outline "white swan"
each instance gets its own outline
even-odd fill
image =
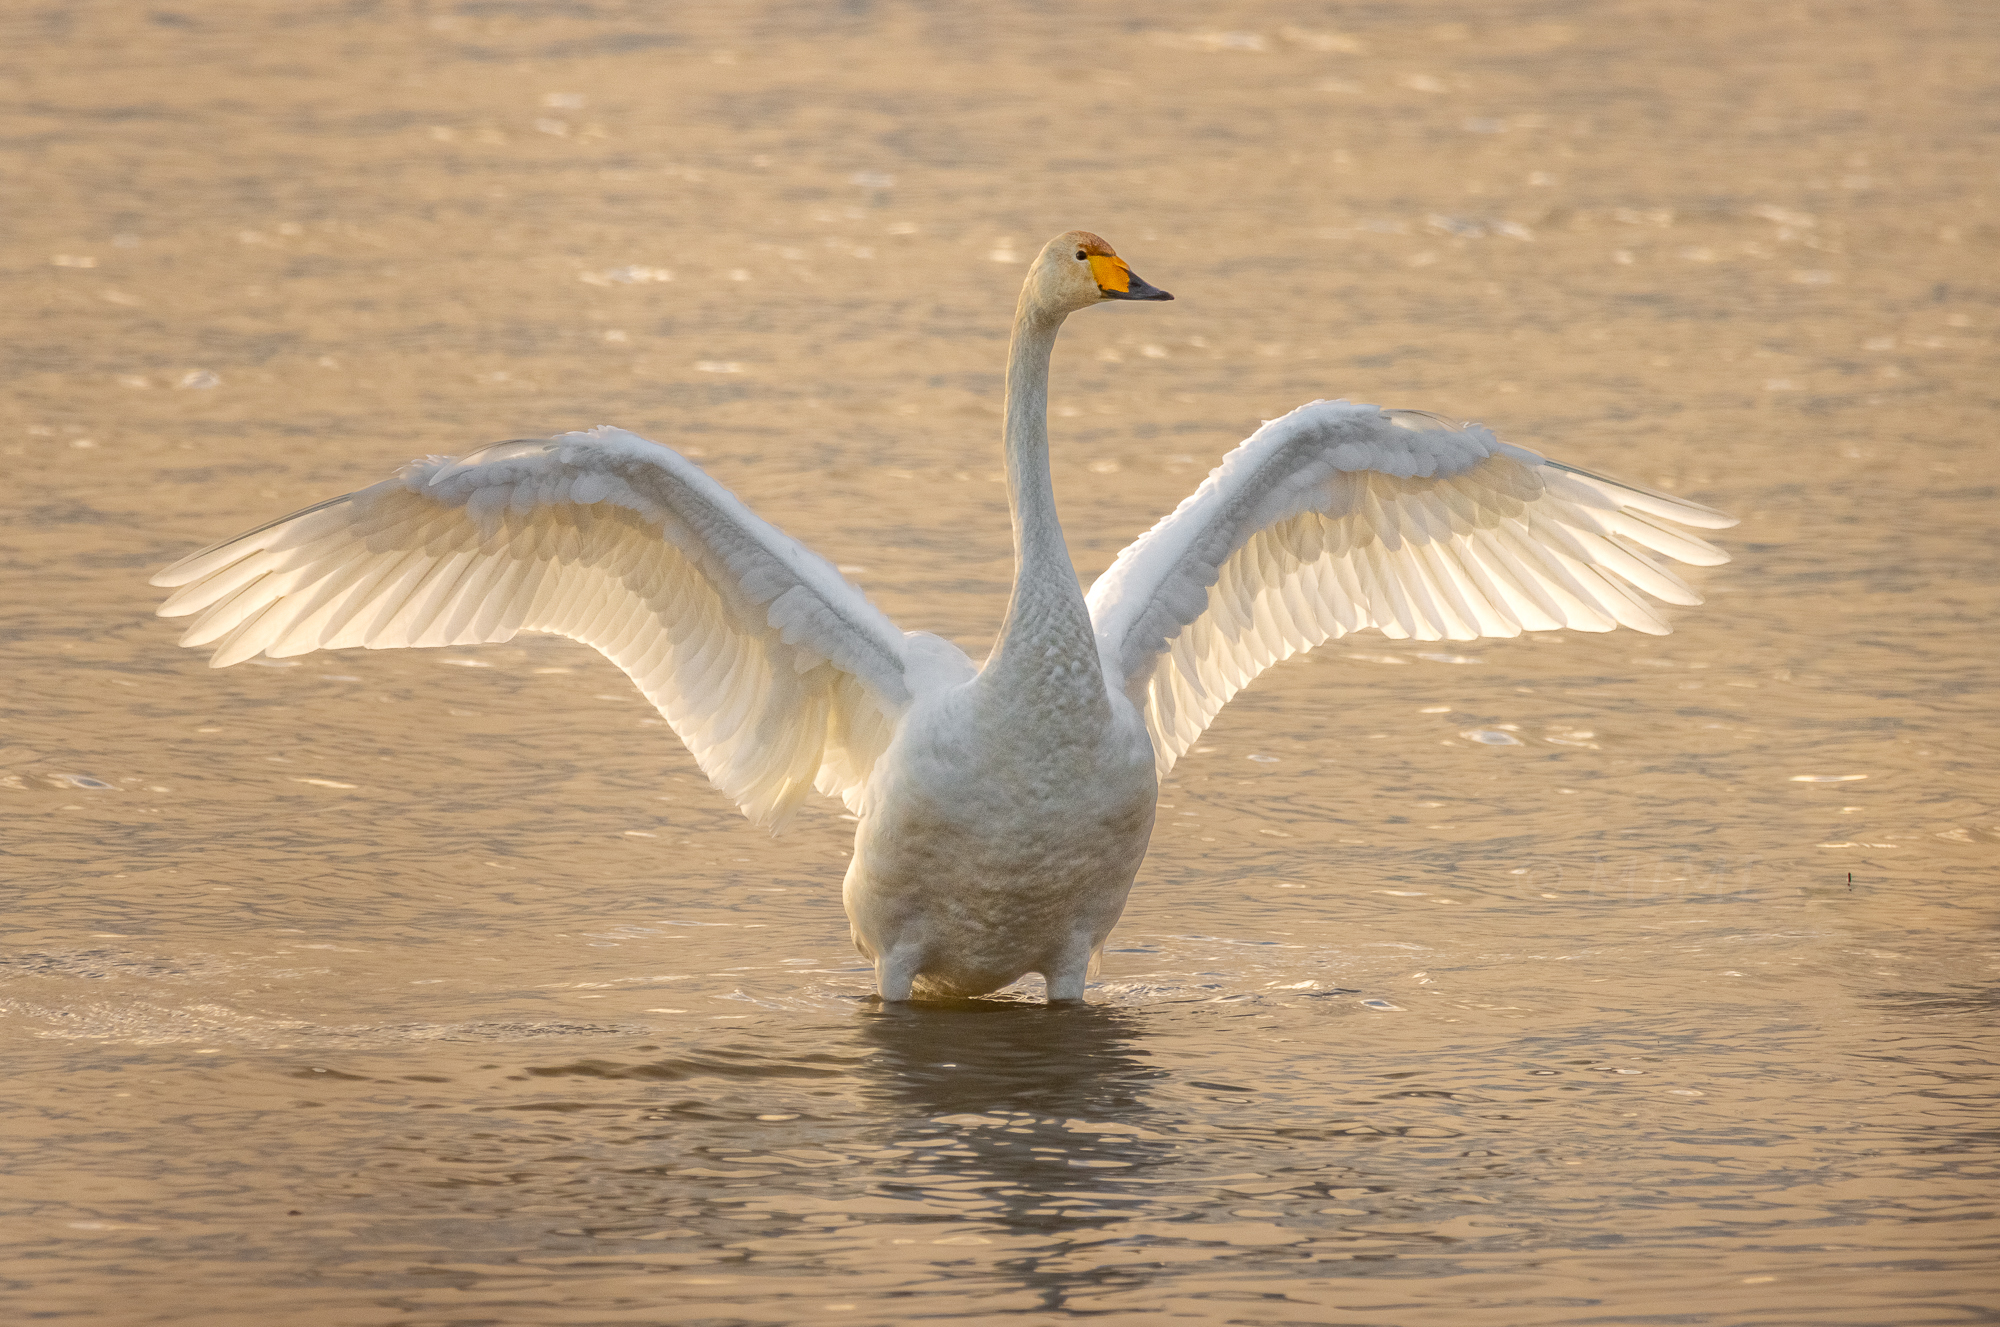
[[[213,666],[329,648],[463,645],[508,640],[521,630],[561,633],[599,649],[639,684],[716,785],[755,822],[779,830],[811,788],[841,797],[860,819],[843,895],[857,947],[874,962],[880,998],[984,994],[1039,971],[1051,1001],[1077,1001],[1148,847],[1158,783],[1231,696],[1268,665],[1332,637],[1374,626],[1393,638],[1468,639],[1558,628],[1669,630],[1635,588],[1674,605],[1700,601],[1656,556],[1705,566],[1727,558],[1662,521],[1714,530],[1734,519],[1679,498],[1594,476],[1425,413],[1319,400],[1262,426],[1174,512],[1126,549],[1085,598],[1071,565],[1053,501],[1045,421],[1049,357],[1065,316],[1108,299],[1171,299],[1137,278],[1099,237],[1074,231],[1052,240],[1033,263],[1017,306],[1007,377],[1005,453],[1018,568],[1003,630],[983,668],[938,636],[900,631],[827,562],[780,532],[672,449],[609,426],[410,463],[391,479],[304,510],[177,562],[152,580],[177,589],[158,611],[194,619],[181,644],[214,647]]]

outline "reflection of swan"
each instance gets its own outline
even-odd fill
[[[1102,1238],[1106,1223],[1187,1216],[1158,1187],[1185,1159],[1187,1133],[1155,1099],[1173,1076],[1145,1048],[1150,1029],[1124,1010],[1092,1005],[1040,1006],[1005,1000],[966,1000],[918,1006],[885,1005],[851,1023],[853,1041],[870,1049],[860,1067],[881,1141],[901,1152],[871,1189],[901,1206],[921,1199],[932,1213],[948,1212],[970,1232],[999,1236],[1014,1255],[996,1272],[1002,1285],[1033,1297],[1048,1319],[1080,1304],[1100,1305],[1105,1275],[1127,1270],[1090,1258],[1048,1256],[1078,1240]]]
[[[1137,1046],[1142,1030],[1129,1016],[1115,1009],[1086,1006],[1051,1009],[1004,1000],[946,1002],[919,1010],[889,1006],[859,1022],[860,1037],[878,1052],[867,1059],[867,1072],[879,1089],[897,1101],[904,1116],[923,1118],[959,1112],[1007,1112],[1056,1121],[1071,1117],[1129,1121],[1142,1107],[1145,1084],[1163,1075]]]
[[[459,459],[415,461],[396,476],[185,558],[153,579],[176,590],[159,611],[195,619],[182,644],[215,646],[214,665],[329,648],[470,645],[533,630],[564,634],[600,649],[640,685],[716,784],[756,822],[781,828],[811,787],[843,798],[860,820],[844,895],[858,947],[874,961],[881,997],[984,993],[1040,971],[1052,1001],[1081,999],[1088,969],[1121,910],[1152,830],[1157,782],[1234,693],[1273,661],[1366,626],[1397,638],[1466,639],[1556,628],[1668,630],[1632,586],[1673,604],[1699,601],[1654,555],[1711,565],[1724,555],[1660,521],[1720,529],[1732,519],[1681,499],[1591,476],[1431,415],[1322,400],[1263,426],[1082,595],[1056,518],[1046,434],[1047,366],[1066,316],[1107,299],[1165,300],[1095,236],[1075,231],[1052,240],[1032,265],[1018,305],[1008,366],[1005,453],[1018,568],[1004,626],[983,669],[939,637],[899,631],[828,563],[769,525],[677,452],[614,428],[492,445]]]

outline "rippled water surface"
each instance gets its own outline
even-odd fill
[[[21,2],[0,12],[0,254],[4,899],[0,1305],[10,1321],[297,1325],[1024,1322],[1459,1325],[1976,1323],[2000,1318],[1996,711],[1996,11],[1980,4],[834,5]],[[561,639],[461,651],[341,652],[212,672],[152,612],[148,573],[192,547],[381,476],[410,456],[610,421],[673,444],[850,572],[897,620],[986,648],[1011,568],[996,434],[1004,335],[1026,255],[1069,226],[1097,229],[1177,302],[1091,311],[1064,332],[1053,391],[1057,483],[1081,571],[1092,576],[1261,419],[1321,395],[1443,410],[1575,463],[1675,490],[1744,518],[1670,638],[1566,633],[1437,648],[1355,636],[1271,672],[1231,707],[1166,786],[1155,846],[1087,1009],[1045,1010],[1028,990],[948,1008],[873,1006],[837,898],[851,824],[821,801],[775,842],[742,821],[610,664]]]

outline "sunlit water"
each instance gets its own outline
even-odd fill
[[[263,1325],[1097,1321],[1116,1324],[1962,1323],[1994,1320],[1996,1273],[1996,736],[1994,14],[1986,5],[1057,7],[510,5],[126,5],[97,0],[0,14],[4,497],[4,1234],[0,1297],[10,1321]],[[1563,459],[1684,493],[1744,518],[1671,638],[1562,634],[1434,648],[1357,636],[1270,673],[1230,708],[1167,785],[1154,849],[1086,1010],[1044,1010],[1029,990],[953,1008],[876,1008],[837,900],[850,823],[821,802],[775,843],[742,822],[615,669],[558,639],[463,651],[327,654],[212,673],[155,618],[148,572],[190,548],[380,476],[412,455],[610,421],[671,443],[840,564],[900,622],[987,646],[1010,570],[996,431],[1003,337],[1026,256],[1051,232],[1095,228],[1178,302],[1089,312],[1064,332],[1054,393],[1058,485],[1081,570],[1091,576],[1263,417],[1330,395],[1472,416]]]

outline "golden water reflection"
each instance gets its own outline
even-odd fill
[[[1993,1302],[1995,800],[1994,225],[1985,111],[2000,34],[1980,7],[1427,6],[1036,10],[986,6],[120,6],[99,1],[0,15],[9,180],[0,317],[15,356],[0,419],[6,485],[5,798],[6,1304],[16,1316],[214,1324],[964,1320],[1452,1323],[1973,1319]],[[1025,259],[1048,233],[1099,230],[1177,302],[1091,312],[1065,332],[1052,400],[1058,486],[1080,569],[1093,576],[1260,420],[1322,395],[1442,410],[1573,462],[1683,493],[1744,518],[1670,638],[1557,634],[1438,647],[1356,636],[1271,672],[1231,706],[1166,787],[1154,850],[1088,1008],[873,1009],[836,897],[851,826],[823,803],[774,843],[737,818],[614,669],[563,640],[454,651],[318,655],[210,672],[153,617],[149,571],[192,547],[377,477],[414,455],[611,421],[674,445],[849,572],[895,619],[985,649],[1011,567],[996,438],[1003,333]]]

